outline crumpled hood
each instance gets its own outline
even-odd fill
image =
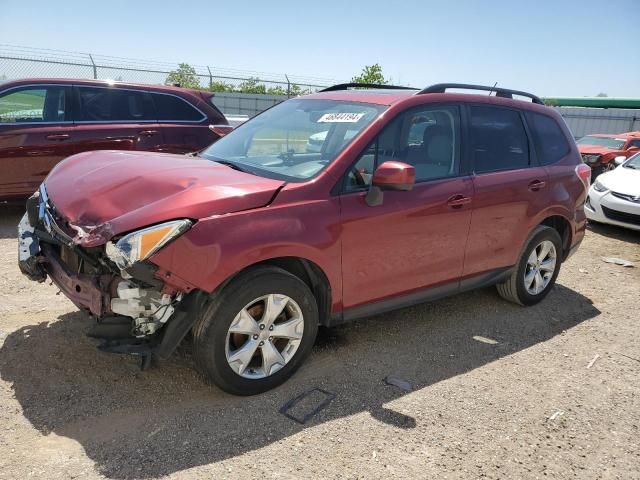
[[[579,153],[584,154],[598,154],[600,155],[612,152],[617,151],[617,150],[609,148],[603,146],[583,144],[578,146]]]
[[[58,164],[50,173],[44,183],[49,198],[56,210],[76,233],[74,241],[82,246],[96,246],[106,243],[112,236],[164,221],[181,218],[196,219],[261,207],[268,205],[284,182],[252,175],[235,170],[227,166],[197,157],[147,152],[109,151],[94,151],[75,155]]]
[[[603,185],[608,189],[612,191],[626,195],[635,196],[640,196],[640,170],[636,170],[629,168],[625,168],[621,166],[616,168],[597,177],[597,181]]]

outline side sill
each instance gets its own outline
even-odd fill
[[[506,267],[477,275],[463,280],[459,280],[434,287],[430,287],[413,293],[346,309],[340,312],[333,313],[326,321],[325,326],[332,327],[359,319],[419,304],[444,298],[458,293],[494,285],[503,281],[510,276],[515,267]]]

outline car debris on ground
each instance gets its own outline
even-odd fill
[[[632,267],[630,268],[636,267],[634,263],[628,260],[612,257],[602,257],[602,260],[607,263],[610,263],[618,265],[625,267]]]

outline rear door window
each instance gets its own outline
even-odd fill
[[[473,156],[475,173],[479,173],[526,168],[530,165],[529,149],[528,140],[519,111],[504,108],[487,106],[471,106],[470,111],[471,123],[470,127],[471,145]]]
[[[55,123],[67,121],[67,105],[69,88],[65,86],[53,85],[49,86],[37,86],[14,89],[0,95],[0,123]]]
[[[548,165],[557,162],[569,153],[570,147],[568,142],[562,130],[556,121],[549,116],[532,112],[525,112],[528,125],[533,137],[537,158],[540,165]]]
[[[199,122],[205,119],[204,114],[190,104],[185,100],[177,96],[165,94],[152,94],[153,99],[157,113],[158,120],[166,122]]]
[[[155,122],[156,118],[149,92],[111,88],[87,87],[78,87],[79,107],[78,120],[86,122]]]

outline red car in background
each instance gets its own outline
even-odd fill
[[[620,156],[627,158],[640,151],[640,131],[638,132],[630,132],[618,134],[592,134],[583,137],[576,141],[580,153],[584,162],[592,168],[592,179],[594,179],[599,175],[616,167],[615,158]]]
[[[201,150],[221,137],[210,129],[209,125],[228,125],[225,117],[212,102],[213,93],[168,86],[155,86],[93,80],[55,79],[26,79],[0,84],[0,201],[25,199],[34,192],[51,169],[61,160],[71,155],[90,150],[139,150],[181,154]]]

